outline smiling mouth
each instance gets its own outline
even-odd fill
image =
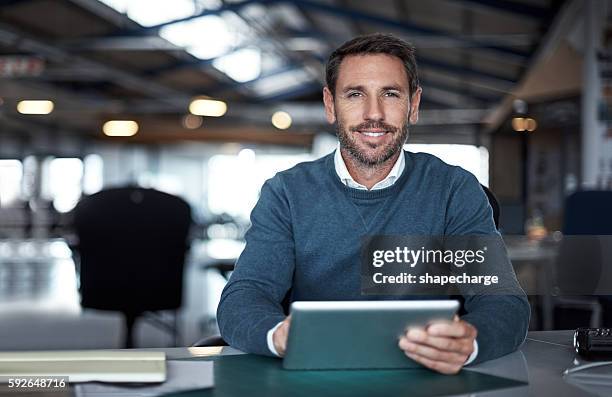
[[[379,132],[365,131],[357,131],[360,133],[366,136],[371,137],[380,137],[386,134],[388,132],[384,131]]]

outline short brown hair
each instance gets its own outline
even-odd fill
[[[419,86],[417,67],[415,56],[415,49],[413,45],[391,34],[373,33],[375,34],[362,35],[344,43],[331,54],[326,65],[326,83],[333,96],[335,91],[339,68],[345,56],[352,55],[385,54],[397,57],[403,62],[409,81],[409,92],[411,96],[416,91]]]

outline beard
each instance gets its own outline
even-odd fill
[[[340,143],[340,147],[344,149],[356,160],[363,166],[372,167],[382,165],[400,151],[407,140],[409,132],[408,128],[410,116],[410,113],[404,124],[399,127],[396,127],[381,121],[367,121],[356,126],[352,126],[347,129],[339,120],[336,124],[336,134]],[[369,129],[380,129],[395,136],[392,141],[386,144],[379,144],[366,143],[365,145],[371,149],[377,149],[378,146],[385,145],[381,148],[370,154],[365,150],[361,148],[355,137],[359,130],[366,130]]]

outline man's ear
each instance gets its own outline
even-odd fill
[[[410,121],[409,119],[410,124],[416,124],[418,121],[419,106],[420,104],[422,89],[421,87],[418,87],[416,91],[412,94],[412,97],[410,103]]]
[[[333,95],[326,85],[323,89],[323,98],[325,109],[326,118],[329,124],[333,124],[336,120],[334,101]]]

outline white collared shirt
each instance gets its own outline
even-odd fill
[[[338,145],[334,155],[334,160],[335,170],[342,183],[351,188],[363,190],[368,190],[367,187],[355,181],[350,174],[340,152],[340,145]],[[376,183],[370,190],[377,190],[392,186],[401,175],[405,167],[405,157],[403,151],[396,161],[393,167],[387,176],[382,180]]]

